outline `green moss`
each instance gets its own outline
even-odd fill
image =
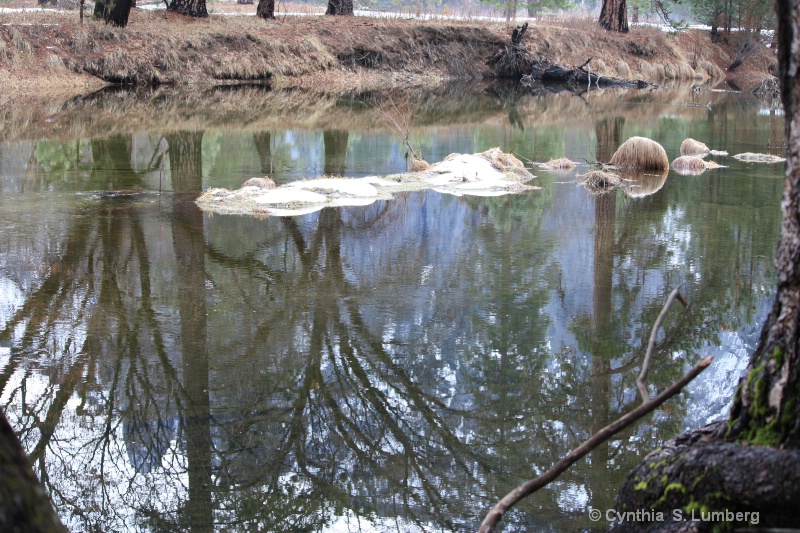
[[[689,503],[682,508],[684,517],[691,519],[699,519],[704,515],[708,515],[713,512],[721,510],[691,497]],[[728,533],[734,530],[734,523],[730,522],[719,522],[714,525],[712,531],[715,533]],[[723,501],[728,499],[725,495],[721,493],[714,494],[715,500],[718,496]]]
[[[783,366],[784,358],[784,353],[777,345],[773,351],[772,358],[776,364],[776,368],[780,368]]]
[[[654,506],[656,509],[660,508],[665,505],[670,494],[670,492],[679,492],[684,495],[687,493],[686,489],[684,485],[680,483],[670,483],[665,486],[662,494],[659,499],[655,502]]]
[[[763,363],[748,373],[746,384],[747,390],[751,392],[751,401],[748,407],[748,429],[736,441],[741,442],[747,442],[754,445],[765,446],[778,446],[783,440],[787,432],[793,430],[792,410],[787,402],[780,417],[774,416],[773,411],[769,404],[769,386],[763,372],[767,369],[767,363]],[[779,368],[782,364],[784,356],[780,348],[776,347],[770,357]],[[793,406],[794,399],[790,400]]]
[[[643,491],[647,489],[648,485],[648,481],[646,480],[642,480],[634,486],[634,491]]]

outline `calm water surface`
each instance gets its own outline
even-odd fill
[[[375,111],[387,97],[368,95],[338,100],[250,89],[212,93],[188,103],[183,95],[110,93],[6,116],[0,166],[0,400],[65,522],[75,531],[473,531],[491,505],[515,485],[542,472],[579,443],[637,403],[634,381],[652,325],[670,291],[680,284],[691,308],[672,311],[661,333],[650,389],[659,392],[707,353],[717,355],[714,365],[681,395],[655,414],[615,437],[504,519],[504,531],[573,531],[594,528],[587,511],[610,508],[627,472],[649,451],[679,431],[722,418],[771,300],[783,166],[713,158],[726,167],[696,176],[652,176],[625,190],[596,195],[577,184],[576,173],[536,172],[539,191],[499,198],[457,197],[430,192],[409,193],[365,207],[330,209],[297,218],[262,219],[204,214],[192,203],[195,196],[210,186],[236,187],[251,176],[270,174],[280,183],[324,173],[357,176],[405,171],[405,150]],[[536,97],[507,88],[457,90],[409,99],[414,115],[412,138],[430,161],[498,146],[532,162],[565,156],[578,162],[581,175],[634,134],[658,140],[673,160],[683,139],[691,137],[728,152],[782,153],[783,115],[747,95],[685,90]]]

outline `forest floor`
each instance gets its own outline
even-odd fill
[[[256,6],[217,1],[209,18],[197,19],[157,10],[133,8],[127,28],[115,28],[87,17],[81,24],[78,11],[39,11],[34,0],[9,0],[0,7],[0,85],[4,87],[2,100],[43,93],[82,94],[110,84],[190,87],[226,84],[261,84],[330,93],[435,86],[446,81],[492,78],[494,74],[485,62],[509,43],[513,25],[467,17],[461,20],[428,20],[373,16],[331,17],[312,12],[280,15],[274,20],[263,20],[253,16]],[[590,18],[542,19],[531,23],[523,43],[532,56],[565,66],[579,66],[591,58],[589,67],[594,73],[660,84],[674,79],[697,83],[731,81],[746,91],[753,88],[776,67],[777,61],[770,48],[763,46],[733,73],[724,71],[736,55],[740,39],[735,32],[713,45],[706,31],[692,29],[669,34],[654,26],[635,25],[625,34],[604,31]]]

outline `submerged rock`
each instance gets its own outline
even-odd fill
[[[429,166],[422,171],[380,177],[374,176],[359,178],[319,178],[294,182],[272,189],[255,186],[246,186],[234,191],[218,188],[209,189],[196,200],[199,207],[210,212],[259,216],[290,216],[310,213],[326,207],[340,206],[367,205],[379,199],[390,199],[395,192],[411,190],[432,189],[438,192],[456,195],[495,196],[515,193],[537,188],[524,184],[534,177],[515,156],[495,148],[479,154],[451,154],[444,161]]]

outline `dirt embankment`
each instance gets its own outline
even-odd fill
[[[392,87],[435,85],[444,80],[492,77],[485,61],[510,41],[511,25],[478,21],[428,21],[358,17],[288,16],[269,21],[254,17],[213,15],[206,19],[193,19],[169,13],[134,9],[127,29],[114,28],[90,19],[79,25],[77,13],[9,13],[0,15],[0,80],[6,96],[45,91],[88,92],[109,83],[145,85],[203,86],[234,83],[263,83],[278,87],[295,87],[326,92],[359,91]],[[658,83],[671,79],[702,81],[723,79],[736,51],[735,36],[720,45],[710,43],[707,33],[694,30],[668,35],[655,28],[635,27],[626,35],[603,31],[591,20],[568,19],[531,24],[524,43],[532,55],[566,66],[578,66],[591,57],[591,72]],[[757,84],[777,61],[765,47],[735,73],[742,88]]]

